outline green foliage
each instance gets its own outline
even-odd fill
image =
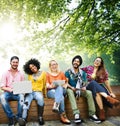
[[[8,19],[12,20],[17,23],[18,23],[21,30],[26,29],[31,33],[32,30],[33,32],[29,42],[30,43],[34,42],[36,46],[34,47],[37,52],[41,46],[42,48],[43,46],[43,36],[44,38],[44,42],[48,50],[50,45],[52,45],[52,44],[54,40],[54,52],[59,54],[59,53],[63,51],[63,47],[65,50],[64,51],[71,51],[68,48],[74,47],[80,50],[84,48],[86,48],[87,52],[91,53],[92,54],[97,53],[102,54],[100,53],[105,53],[112,56],[113,52],[118,49],[120,44],[120,24],[119,22],[120,18],[120,14],[119,12],[120,8],[120,4],[119,0],[111,0],[108,2],[107,0],[103,0],[99,1],[99,0],[74,1],[74,3],[77,3],[77,6],[72,8],[68,8],[68,5],[73,1],[71,0],[18,0],[1,0],[0,3],[0,22],[2,22]],[[39,33],[42,31],[37,30],[39,27],[39,23],[43,22],[46,23],[51,20],[54,23],[53,28],[49,32],[43,33]],[[55,50],[58,47],[62,48]]]
[[[47,60],[54,57],[59,59],[62,58],[63,60],[70,55],[79,54],[82,50],[82,53],[88,53],[88,56],[96,55],[100,55],[104,54],[110,56],[111,61],[116,62],[114,57],[116,57],[114,54],[119,50],[120,46],[120,1],[118,0],[61,0],[0,0],[0,22],[1,24],[5,22],[10,21],[17,24],[17,31],[18,33],[22,32],[25,36],[19,41],[16,40],[17,46],[22,47],[19,49],[17,49],[16,45],[11,43],[6,45],[4,44],[0,47],[1,51],[3,57],[7,57],[8,48],[12,52],[19,54],[29,52],[29,55],[25,55],[24,58],[29,58],[33,56],[40,58],[44,61],[48,58]],[[45,26],[49,22],[51,22],[51,26],[43,30],[40,30],[41,23],[44,23]],[[24,52],[20,51],[21,48],[25,48]],[[71,8],[68,6],[72,4],[70,3],[74,3]]]
[[[1,6],[0,11],[3,16],[4,14],[3,18],[6,17],[4,18],[9,18],[10,15],[13,15],[17,20],[19,23],[21,20],[25,21],[25,25],[30,25],[28,24],[32,21],[39,22],[47,22],[49,19],[54,21],[54,22],[59,18],[57,17],[61,17],[61,16],[65,11],[66,5],[71,1],[69,0],[70,1],[62,0],[1,0],[0,3],[0,8]]]

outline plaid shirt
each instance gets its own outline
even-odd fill
[[[88,66],[80,69],[84,70],[87,74],[87,78],[89,82],[90,81],[92,80],[91,75],[93,74],[94,68],[93,66]],[[100,76],[99,80],[100,78],[99,83],[104,83],[107,79],[108,81],[108,72],[106,70],[105,76]]]

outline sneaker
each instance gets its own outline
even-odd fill
[[[53,108],[52,111],[58,113],[59,111],[59,103],[54,102]]]
[[[9,122],[8,126],[14,126],[14,118],[9,118]]]
[[[75,114],[74,118],[75,118],[74,122],[77,124],[82,122],[82,121],[79,114]]]
[[[101,123],[101,120],[99,119],[98,118],[96,115],[93,115],[89,117],[90,120],[96,123]]]
[[[18,119],[19,126],[25,126],[26,124],[26,123],[25,119],[21,118]]]

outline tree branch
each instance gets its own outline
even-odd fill
[[[100,41],[105,39],[106,38],[110,37],[111,36],[116,33],[119,33],[120,31],[118,30],[111,32],[108,34],[104,36],[100,39]]]
[[[95,4],[95,0],[94,0],[92,4],[92,6],[88,14],[86,21],[85,21],[83,30],[84,32],[84,29],[90,17],[93,10],[94,10]]]
[[[66,18],[62,20],[52,29],[47,32],[48,33],[54,30],[58,27],[64,22],[65,22],[63,26],[65,27],[65,26],[70,19],[70,17],[68,15]]]

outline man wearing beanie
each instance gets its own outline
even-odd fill
[[[68,97],[70,101],[71,106],[73,111],[74,117],[74,122],[77,123],[81,123],[82,121],[80,117],[80,112],[77,106],[76,100],[76,96],[78,99],[80,96],[80,95],[86,98],[87,99],[89,114],[89,118],[92,122],[93,121],[97,123],[100,123],[101,122],[97,117],[95,114],[96,111],[94,102],[93,97],[91,91],[87,90],[86,89],[86,85],[87,81],[86,77],[86,73],[80,69],[80,65],[82,64],[82,59],[80,55],[76,55],[72,60],[72,68],[68,69],[65,73],[66,77],[68,78],[68,82],[72,87],[73,88],[68,88],[67,91]]]

